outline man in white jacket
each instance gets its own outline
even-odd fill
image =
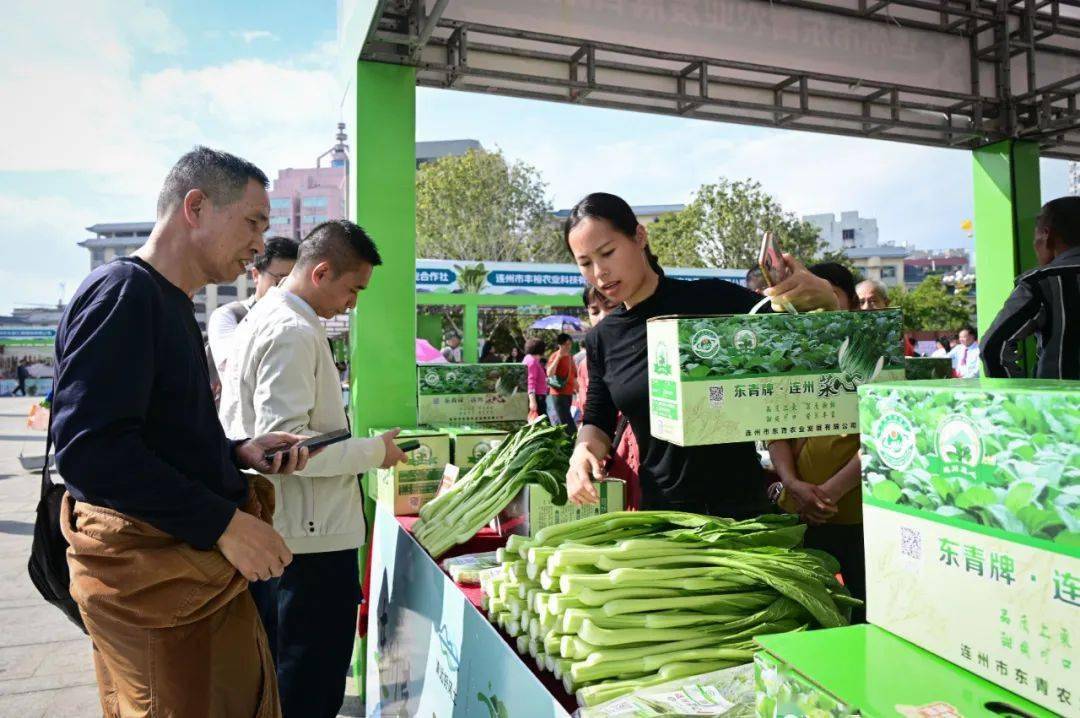
[[[327,447],[292,477],[270,477],[276,488],[274,523],[294,555],[294,561],[278,579],[252,585],[277,666],[284,718],[336,717],[344,697],[344,679],[351,655],[360,590],[356,550],[366,542],[359,474],[406,459],[395,443],[396,429],[377,438],[355,438]],[[339,376],[320,317],[328,319],[351,310],[381,259],[373,242],[360,227],[342,219],[319,224],[301,243],[296,265],[288,276],[255,305],[237,329],[223,379],[221,420],[229,437],[245,437],[281,430],[309,436],[346,428],[348,421],[342,404]]]

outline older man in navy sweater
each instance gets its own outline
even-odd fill
[[[190,297],[207,283],[233,281],[262,247],[268,220],[267,177],[254,165],[226,153],[199,147],[183,156],[170,172],[159,195],[156,224],[147,243],[135,253],[93,270],[76,293],[58,328],[56,350],[58,363],[52,425],[58,467],[68,487],[61,519],[70,547],[71,588],[92,639],[102,708],[105,716],[279,716],[280,710],[272,662],[246,582],[279,577],[292,556],[280,535],[265,521],[272,509],[272,490],[259,493],[241,469],[287,473],[304,467],[308,452],[293,447],[266,460],[267,450],[299,441],[302,437],[282,432],[229,442],[217,419],[202,340]]]

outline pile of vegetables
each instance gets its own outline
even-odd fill
[[[518,652],[532,656],[540,667],[554,673],[583,706],[592,706],[648,686],[751,662],[755,635],[846,625],[856,602],[835,578],[839,564],[827,554],[799,549],[805,529],[794,516],[764,516],[744,522],[667,510],[603,514],[544,529],[533,538],[513,536],[500,552],[501,566],[481,573],[485,609],[492,621],[516,639]]]
[[[566,504],[565,476],[573,444],[562,427],[551,426],[545,419],[521,428],[502,442],[499,447],[483,456],[471,470],[448,490],[423,506],[413,530],[415,538],[436,559],[454,546],[466,542],[501,512],[528,483],[538,483],[551,494],[556,505]]]

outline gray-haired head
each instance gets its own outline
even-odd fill
[[[887,289],[883,283],[877,280],[868,279],[860,282],[856,287],[856,292],[859,302],[861,308],[865,310],[870,309],[883,309],[887,307],[889,302]]]
[[[269,179],[257,166],[248,161],[231,154],[202,146],[197,146],[180,158],[168,173],[158,197],[157,214],[159,219],[164,217],[175,207],[181,204],[189,191],[199,189],[217,206],[229,205],[239,200],[250,181],[254,180],[264,188],[268,187]]]

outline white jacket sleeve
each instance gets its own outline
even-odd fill
[[[283,431],[307,435],[316,435],[321,432],[311,430],[309,425],[315,406],[318,356],[315,338],[300,330],[287,328],[274,336],[255,368],[253,399],[256,436],[273,431]],[[380,466],[385,458],[385,447],[381,438],[353,438],[327,447],[318,455],[310,459],[305,469],[295,473],[307,477],[339,477],[343,475],[364,473]]]

